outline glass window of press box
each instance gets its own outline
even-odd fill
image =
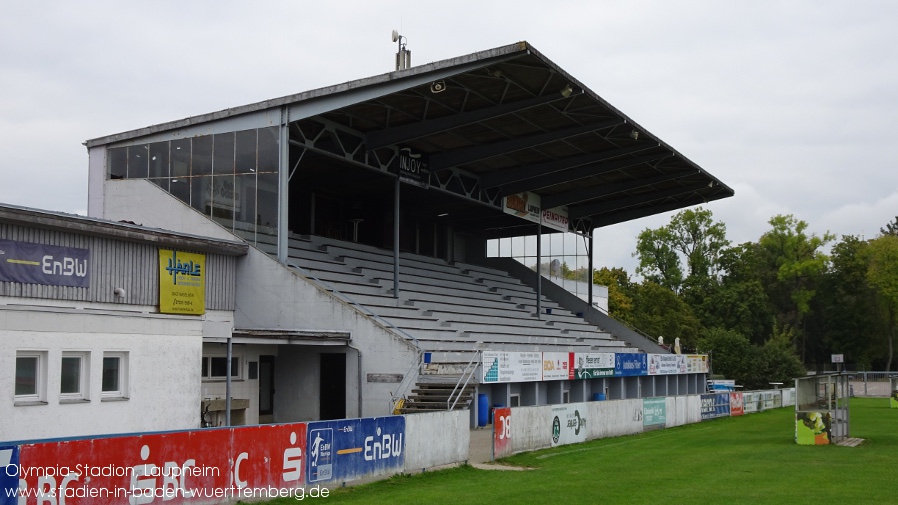
[[[256,129],[112,148],[107,153],[109,176],[113,179],[147,179],[184,202],[252,243],[268,242],[276,236],[278,213],[278,127]]]

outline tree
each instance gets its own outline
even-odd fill
[[[630,326],[634,326],[633,307],[633,300],[631,296],[633,285],[626,271],[622,268],[617,268],[609,269],[604,267],[593,272],[593,284],[608,286],[608,308],[610,316]]]
[[[794,352],[788,332],[780,332],[762,346],[757,346],[750,343],[746,337],[734,331],[720,328],[713,328],[704,332],[698,342],[698,351],[710,353],[711,358],[712,372],[734,380],[747,389],[761,389],[768,388],[770,382],[790,383],[794,378],[805,374],[804,367]]]
[[[886,227],[879,230],[882,235],[887,235],[898,236],[898,216],[891,222],[886,224]]]
[[[722,222],[714,222],[711,211],[698,207],[694,209],[686,209],[674,215],[668,225],[654,230],[645,228],[637,237],[637,249],[633,256],[639,257],[639,266],[636,272],[651,281],[677,292],[685,280],[715,276],[719,269],[719,259],[721,252],[730,243],[726,238],[726,228]]]
[[[673,241],[669,231],[665,228],[654,229],[644,229],[637,238],[637,250],[633,255],[639,258],[639,265],[636,269],[636,273],[643,276],[647,280],[677,292],[683,281],[683,273],[677,253],[672,246]]]
[[[876,292],[881,302],[887,329],[887,359],[886,370],[890,372],[894,354],[894,345],[896,318],[898,311],[898,236],[885,234],[869,242],[868,252],[869,256],[869,264],[867,274],[867,280]]]
[[[745,337],[737,332],[721,328],[711,328],[702,334],[697,343],[697,351],[710,354],[712,371],[713,375],[720,375],[736,381],[736,383],[747,387],[747,382],[753,381],[752,377],[754,373],[753,367],[757,360],[756,354],[758,350]]]
[[[824,355],[835,353],[844,354],[847,363],[853,363],[857,369],[871,369],[873,360],[886,354],[882,351],[884,345],[873,337],[879,334],[876,306],[875,292],[867,281],[867,274],[869,267],[868,242],[848,234],[833,246],[831,253],[831,265],[824,277],[817,310],[822,321],[824,343]]]
[[[764,284],[768,290],[768,295],[776,307],[781,326],[787,325],[796,328],[796,346],[800,353],[802,361],[806,362],[808,342],[804,325],[805,319],[811,309],[811,301],[816,293],[816,286],[827,267],[828,257],[820,251],[824,246],[836,237],[828,232],[821,237],[807,233],[808,224],[789,215],[776,215],[769,222],[772,229],[760,237],[759,244],[766,257],[768,281]],[[775,279],[771,278],[775,272]]]
[[[663,336],[667,342],[673,342],[675,338],[679,337],[683,348],[694,348],[702,327],[700,322],[694,315],[691,307],[669,289],[650,281],[644,281],[641,285],[637,285],[634,291],[634,309],[633,314],[634,326],[643,332],[654,337]]]

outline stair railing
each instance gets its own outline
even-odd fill
[[[404,375],[395,392],[391,394],[390,407],[391,413],[396,414],[396,411],[404,404],[406,397],[406,393],[411,386],[416,383],[421,371],[424,349],[419,349],[414,360],[408,370]]]
[[[481,351],[473,351],[473,356],[465,368],[458,380],[455,387],[447,400],[447,410],[453,410],[463,395],[469,383],[480,366],[480,361]]]

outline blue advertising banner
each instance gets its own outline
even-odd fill
[[[0,505],[15,505],[18,503],[19,469],[19,450],[18,446],[0,446]]]
[[[710,394],[705,394],[701,395],[701,417],[703,420],[730,416],[730,397],[729,393],[714,393]]]
[[[402,471],[404,463],[404,440],[405,418],[401,416],[340,420],[308,423],[307,436],[307,483],[334,481],[349,481],[363,476]]]
[[[89,263],[89,250],[16,241],[0,240],[0,281],[57,286],[68,286],[86,288],[90,286]]]
[[[647,354],[637,353],[615,353],[614,376],[638,376],[647,375],[648,371],[647,358]]]

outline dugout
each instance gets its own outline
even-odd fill
[[[795,405],[795,441],[801,445],[824,445],[837,443],[849,437],[850,429],[850,417],[849,402],[850,394],[848,376],[842,375],[823,375],[795,379],[796,400]]]

